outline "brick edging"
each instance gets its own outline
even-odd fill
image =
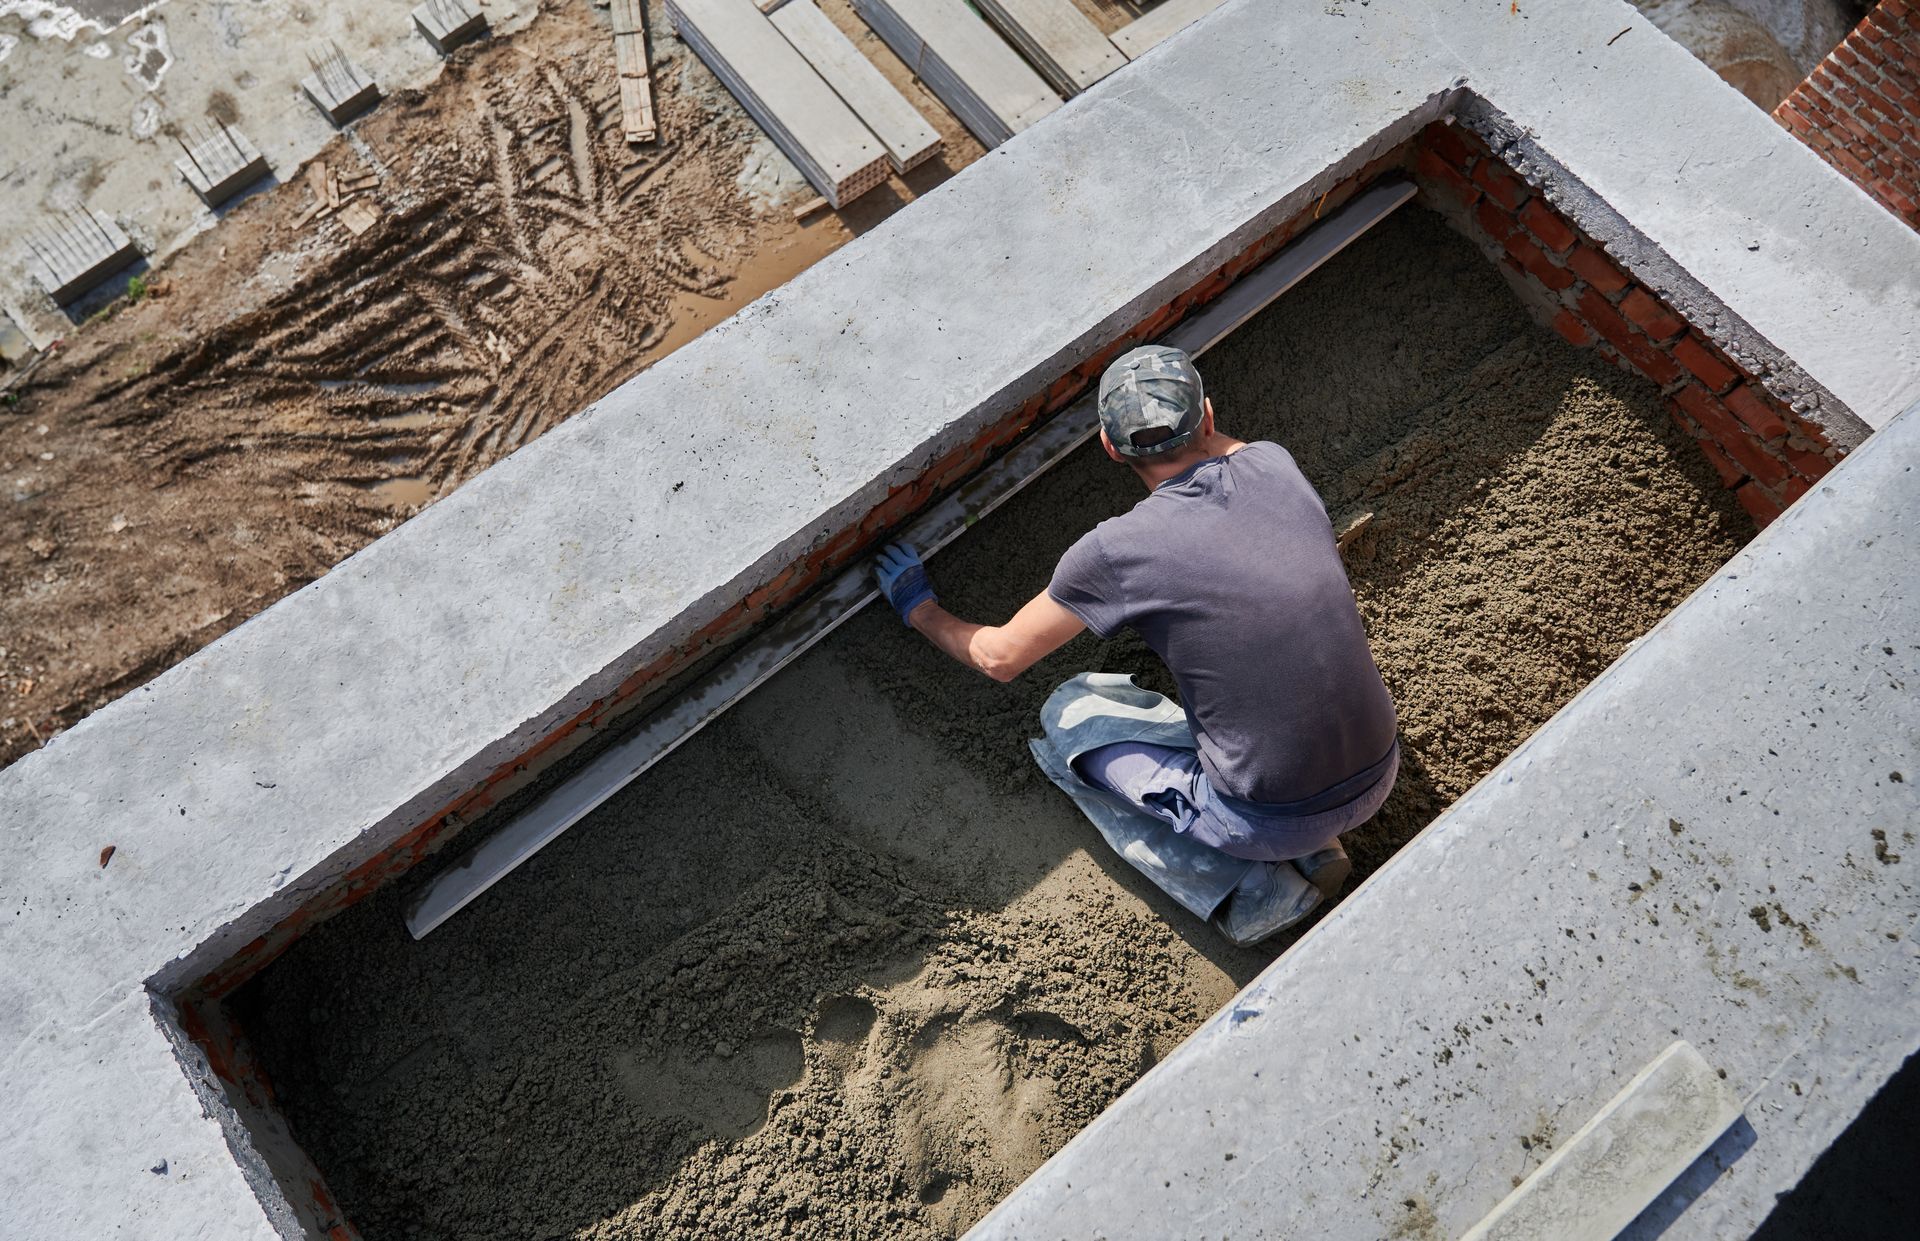
[[[1594,348],[1616,364],[1658,386],[1676,423],[1692,437],[1746,510],[1763,527],[1820,479],[1844,453],[1820,428],[1798,416],[1657,293],[1623,269],[1608,252],[1469,130],[1435,121],[1415,139],[1412,167],[1425,195],[1502,263],[1511,278],[1525,286],[1551,326],[1573,345]]]
[[[1774,119],[1829,164],[1908,225],[1920,230],[1920,0],[1883,0],[1772,113]]]

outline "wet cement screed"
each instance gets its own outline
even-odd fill
[[[412,942],[400,912],[428,875],[411,875],[313,931],[234,997],[297,1136],[365,1236],[954,1235],[977,1219],[1287,945],[1236,951],[1117,860],[1026,754],[1039,704],[1055,683],[1085,668],[1127,672],[1167,693],[1171,680],[1137,641],[1080,638],[1007,687],[972,676],[871,607],[432,935]],[[1406,207],[1202,359],[1223,430],[1288,446],[1340,524],[1372,514],[1348,550],[1349,569],[1378,661],[1398,704],[1405,759],[1393,799],[1347,846],[1364,876],[1476,780],[1747,540],[1753,529],[1648,387],[1534,324],[1485,260],[1433,215]],[[1000,618],[1037,590],[1074,537],[1139,497],[1137,481],[1094,449],[1080,450],[931,562],[942,596],[963,614]]]

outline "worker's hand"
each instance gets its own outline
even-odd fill
[[[906,624],[914,609],[925,603],[938,602],[924,565],[916,549],[907,544],[895,543],[883,548],[876,560],[874,569],[880,591]]]

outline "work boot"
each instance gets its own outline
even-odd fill
[[[1211,921],[1214,927],[1237,947],[1251,946],[1299,922],[1315,909],[1322,900],[1321,891],[1311,883],[1289,862],[1255,863]]]
[[[1337,840],[1329,847],[1292,861],[1292,865],[1319,890],[1323,898],[1331,900],[1350,877],[1352,869],[1351,860]]]

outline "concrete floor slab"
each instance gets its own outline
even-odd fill
[[[0,1097],[58,1082],[57,1122],[35,1118],[0,1133],[0,1232],[24,1236],[106,1235],[127,1219],[193,1217],[199,1236],[260,1236],[264,1210],[237,1175],[195,1180],[188,1194],[142,1169],[153,1144],[126,1116],[124,1062],[153,1067],[150,1032],[99,1021],[95,1012],[188,982],[321,893],[745,596],[1232,255],[1470,88],[1517,122],[1543,150],[1869,427],[1920,395],[1912,308],[1920,299],[1920,241],[1622,3],[1523,13],[1456,0],[1299,8],[1233,0],[881,226],[202,652],[0,773],[5,965],[0,984]],[[1892,1005],[1813,1045],[1870,1076],[1879,1054],[1860,1039],[1899,1037],[1908,1013]],[[1845,654],[1849,633],[1801,593],[1799,610],[1780,613],[1807,660]],[[411,80],[378,57],[428,58],[396,9],[378,45],[333,28],[384,82]],[[1817,566],[1838,599],[1859,599],[1877,552],[1833,541]],[[295,97],[309,122],[246,119],[277,167],[295,166],[319,117]],[[1902,481],[1850,467],[1784,526],[1805,528],[1841,497]],[[1443,854],[1484,867],[1502,826],[1457,815]],[[186,1073],[142,1075],[160,1115],[198,1109]],[[1798,561],[1756,562],[1755,595],[1798,591]],[[1813,968],[1781,959],[1792,994],[1843,994]],[[1631,779],[1658,788],[1695,778],[1658,754]],[[1802,1107],[1823,1126],[1860,1101],[1839,1088]],[[101,195],[138,193],[138,160],[114,160]],[[1739,1061],[1745,1081],[1767,1081],[1759,1040]],[[1844,963],[1896,971],[1888,947]],[[1824,537],[1842,541],[1856,518],[1842,505]],[[659,410],[675,410],[686,436],[661,439]],[[305,63],[275,59],[284,97]],[[1856,924],[1843,918],[1823,942],[1852,945]],[[1594,813],[1540,793],[1567,822]],[[1625,772],[1623,750],[1579,758]],[[1860,752],[1830,779],[1865,777]],[[1591,1047],[1585,1063],[1598,1075],[1612,1053]],[[1492,1204],[1491,1163],[1472,1192]],[[81,1037],[125,1039],[123,1055]]]

